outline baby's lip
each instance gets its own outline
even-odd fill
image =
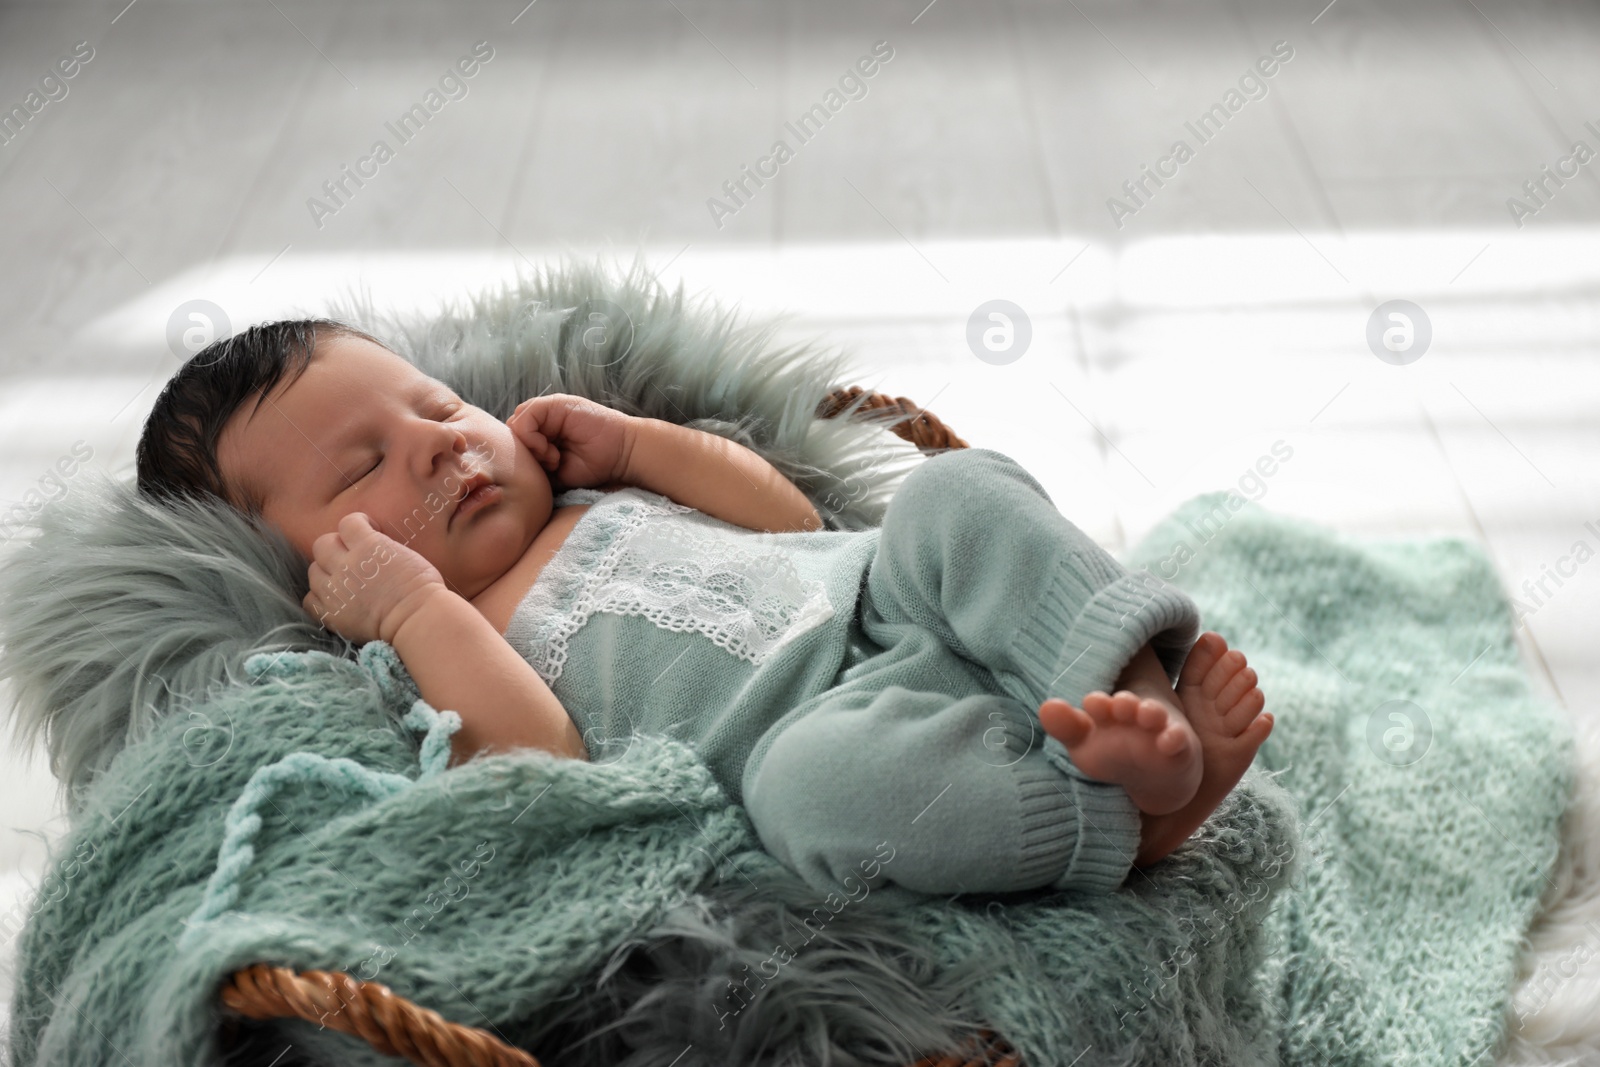
[[[455,501],[447,527],[452,526],[455,517],[466,497],[476,489],[484,485],[491,484],[493,480],[485,473],[480,471],[467,478],[463,483],[464,488],[461,494]]]

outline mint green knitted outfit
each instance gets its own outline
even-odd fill
[[[1039,726],[1036,709],[1048,695],[1078,703],[1090,690],[1108,690],[1137,650],[1150,641],[1172,681],[1199,632],[1199,611],[1189,597],[1146,572],[1132,574],[1057,511],[1040,485],[1012,459],[991,449],[971,448],[932,456],[899,485],[879,528],[851,532],[759,533],[728,524],[636,486],[613,493],[570,489],[555,504],[591,504],[513,614],[505,637],[540,672],[581,730],[593,760],[613,759],[638,732],[665,734],[693,746],[731,798],[745,805],[764,846],[821,892],[849,885],[852,877],[932,894],[1062,888],[1109,892],[1124,880],[1139,842],[1140,815],[1119,786],[1089,779]]]

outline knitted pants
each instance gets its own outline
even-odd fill
[[[1127,662],[1148,641],[1173,682],[1200,631],[1198,609],[1189,597],[1147,572],[1131,573],[1058,512],[1040,485],[1015,460],[992,450],[968,447],[931,456],[903,480],[886,509],[876,554],[865,576],[857,613],[865,656],[841,672],[836,686],[793,709],[767,731],[753,749],[742,779],[745,805],[764,847],[823,893],[886,881],[923,893],[1001,892],[1048,888],[1109,892],[1126,878],[1140,838],[1140,816],[1121,787],[1088,778],[1074,767],[1061,743],[1043,732],[1036,710],[1048,695],[1078,704],[1090,690],[1110,691]]]

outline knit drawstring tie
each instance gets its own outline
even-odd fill
[[[216,866],[197,907],[185,921],[186,928],[177,941],[181,951],[190,948],[205,927],[231,908],[239,897],[241,879],[255,858],[254,840],[263,823],[257,809],[287,785],[319,782],[374,801],[383,799],[446,770],[450,756],[450,737],[461,728],[461,718],[455,711],[436,711],[418,696],[401,720],[409,728],[426,731],[419,752],[420,773],[415,780],[402,774],[374,770],[346,757],[331,758],[300,750],[256,769],[228,812]],[[374,641],[362,649],[361,661],[378,675],[381,688],[389,692],[395,684],[384,669],[392,664],[372,662],[383,658]],[[246,668],[259,677],[278,662],[277,658],[263,664],[264,653],[246,660]]]

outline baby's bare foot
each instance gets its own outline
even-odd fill
[[[1147,815],[1143,821],[1143,839],[1135,862],[1140,865],[1151,863],[1172,851],[1197,830],[1239,781],[1272,729],[1273,716],[1263,710],[1265,697],[1256,684],[1257,676],[1240,651],[1229,649],[1223,636],[1209,630],[1198,638],[1182,668],[1176,692],[1202,749],[1203,770],[1198,788],[1189,803],[1168,814]]]
[[[1061,741],[1078,768],[1092,778],[1121,785],[1140,812],[1159,815],[1174,812],[1191,801],[1202,775],[1202,752],[1198,738],[1177,708],[1161,701],[1121,689],[1112,696],[1098,690],[1084,696],[1082,710],[1059,698],[1047,698],[1038,711],[1044,730]]]

